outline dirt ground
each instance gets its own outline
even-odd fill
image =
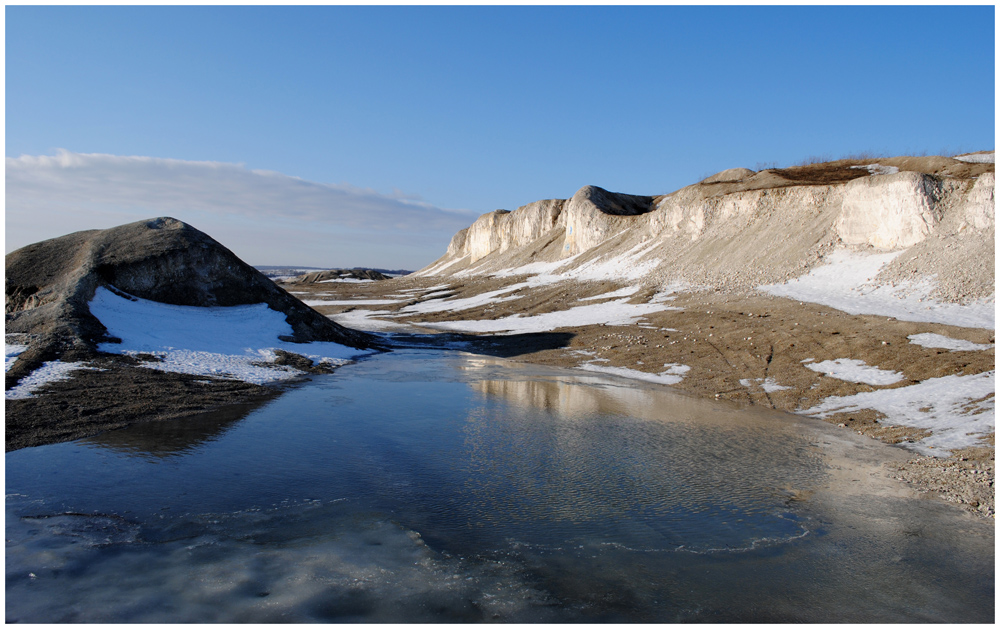
[[[652,373],[662,372],[665,364],[684,364],[691,368],[674,387],[704,397],[792,412],[812,407],[829,396],[847,396],[877,388],[832,378],[806,368],[803,360],[821,361],[847,357],[904,374],[905,379],[889,387],[899,387],[950,374],[975,374],[995,369],[995,349],[954,352],[923,347],[909,342],[908,335],[930,332],[978,343],[994,343],[994,331],[925,323],[906,322],[882,316],[852,315],[819,305],[752,293],[737,295],[706,291],[679,294],[667,304],[679,309],[650,314],[633,326],[601,325],[564,328],[541,334],[483,335],[445,333],[432,337],[407,337],[407,343],[437,344],[460,341],[464,350],[527,362],[571,368],[593,360],[606,367],[620,367]],[[565,282],[504,294],[524,297],[454,312],[407,315],[398,311],[435,288],[433,297],[462,298],[501,288],[524,278],[401,278],[380,282],[300,284],[286,287],[303,300],[396,299],[392,304],[314,305],[324,315],[332,316],[358,309],[398,315],[386,320],[414,325],[443,321],[496,319],[518,313],[524,316],[562,310],[581,305],[579,299],[609,292],[625,286],[611,282]],[[945,458],[918,455],[894,469],[895,476],[922,491],[934,492],[978,515],[994,516],[994,447],[992,434],[980,446],[958,451]],[[884,424],[876,411],[836,414],[823,420],[892,445],[926,437],[926,431]],[[631,296],[631,303],[646,303],[655,291],[650,287]],[[766,380],[789,388],[767,391],[762,385]],[[439,332],[425,327],[422,332]]]

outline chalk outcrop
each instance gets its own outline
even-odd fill
[[[566,205],[564,220],[566,231],[563,251],[566,256],[575,255],[593,248],[621,231],[631,228],[636,223],[632,218],[649,213],[654,209],[652,197],[612,193],[595,186],[585,186],[574,195]]]
[[[941,182],[927,175],[913,172],[896,173],[855,179],[845,185],[841,211],[835,224],[836,233],[846,245],[867,245],[886,250],[909,247],[921,241],[931,233],[941,218],[940,212],[935,211],[942,193]]]
[[[84,231],[30,245],[6,255],[6,332],[28,335],[31,343],[7,374],[7,388],[45,361],[60,357],[70,360],[88,359],[97,354],[97,344],[111,340],[101,322],[90,313],[88,305],[100,285],[118,293],[167,304],[191,306],[230,306],[264,303],[271,309],[284,314],[293,331],[287,342],[331,341],[359,349],[376,345],[372,336],[340,326],[303,304],[205,233],[173,218],[155,218],[109,229]]]
[[[635,279],[636,269],[643,268],[642,278],[651,283],[686,282],[728,290],[786,281],[806,273],[833,249],[846,247],[883,251],[954,248],[959,238],[972,257],[964,256],[961,264],[911,265],[907,277],[934,276],[947,299],[973,299],[993,296],[994,165],[984,154],[976,154],[974,160],[932,156],[840,161],[756,172],[743,168],[728,169],[670,194],[654,197],[614,193],[595,186],[585,186],[569,199],[537,201],[510,212],[501,209],[484,215],[454,236],[444,257],[416,273],[421,276],[511,274],[527,264],[544,262],[560,272],[585,277],[581,270],[602,267],[605,279],[614,279],[617,266],[620,279]]]
[[[494,252],[501,252],[530,243],[555,227],[565,204],[564,200],[542,200],[519,208],[517,212],[499,210],[483,215],[468,228],[459,232],[453,239],[449,250],[469,257],[474,262]]]

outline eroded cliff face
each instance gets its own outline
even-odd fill
[[[911,172],[899,172],[894,174],[878,175],[856,179],[845,185],[841,209],[835,224],[835,230],[844,243],[850,245],[870,245],[876,248],[886,250],[909,247],[925,239],[934,229],[942,217],[937,207],[943,193],[941,181],[921,173]]]
[[[514,211],[498,210],[480,216],[470,227],[460,231],[453,237],[446,255],[449,259],[467,258],[473,264],[488,256],[530,245],[557,229],[562,230],[565,235],[560,247],[561,257],[568,257],[588,250],[604,242],[611,236],[635,226],[634,218],[655,209],[653,198],[613,193],[595,186],[585,186],[569,200],[543,200],[523,206]]]
[[[526,264],[545,262],[566,273],[602,261],[607,278],[614,276],[614,259],[620,263],[622,277],[634,278],[636,267],[645,269],[643,278],[653,283],[680,280],[709,286],[748,288],[755,284],[784,281],[808,271],[831,250],[844,247],[879,252],[908,250],[922,244],[926,252],[957,248],[959,239],[977,266],[989,265],[989,278],[993,278],[994,198],[995,180],[992,163],[969,163],[937,156],[924,158],[899,157],[872,161],[852,160],[757,172],[742,168],[730,169],[663,197],[649,197],[614,193],[592,185],[580,189],[571,199],[538,201],[511,212],[500,210],[485,215],[454,237],[446,255],[417,274],[433,275],[513,273]],[[969,298],[992,295],[991,281],[964,282],[965,289],[953,293]],[[938,281],[966,270],[910,268],[909,275],[937,275]]]
[[[472,263],[494,252],[501,252],[528,244],[554,228],[563,212],[565,200],[543,200],[520,207],[514,212],[499,210],[483,215],[468,228],[458,233],[463,235],[454,237],[449,251],[461,256],[468,256]]]

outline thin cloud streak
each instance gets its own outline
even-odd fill
[[[7,252],[35,241],[83,229],[101,228],[154,216],[169,215],[194,224],[237,252],[239,244],[225,242],[223,233],[214,233],[194,222],[210,223],[245,238],[250,224],[298,235],[286,246],[288,259],[279,263],[306,263],[295,256],[311,248],[310,240],[343,241],[348,234],[354,249],[382,250],[386,244],[407,242],[410,246],[397,255],[407,255],[406,266],[421,266],[441,256],[452,235],[472,222],[477,215],[471,211],[442,209],[396,190],[390,195],[349,185],[317,183],[271,171],[251,170],[240,164],[101,154],[83,154],[60,150],[53,156],[6,157],[6,242]],[[245,222],[242,230],[232,223]]]

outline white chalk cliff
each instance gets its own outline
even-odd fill
[[[756,172],[743,168],[730,169],[667,195],[651,197],[615,193],[587,185],[569,199],[537,201],[510,212],[501,209],[484,215],[455,235],[444,256],[417,273],[424,276],[508,275],[542,269],[583,279],[639,279],[652,283],[679,281],[722,289],[744,289],[801,276],[833,250],[845,248],[879,252],[919,249],[926,264],[914,266],[914,256],[900,256],[900,265],[886,270],[886,283],[905,261],[911,268],[906,272],[935,279],[953,302],[993,295],[994,197],[995,179],[991,154],[974,154],[975,158],[901,157],[873,160],[849,160]],[[969,265],[982,268],[970,274]]]

